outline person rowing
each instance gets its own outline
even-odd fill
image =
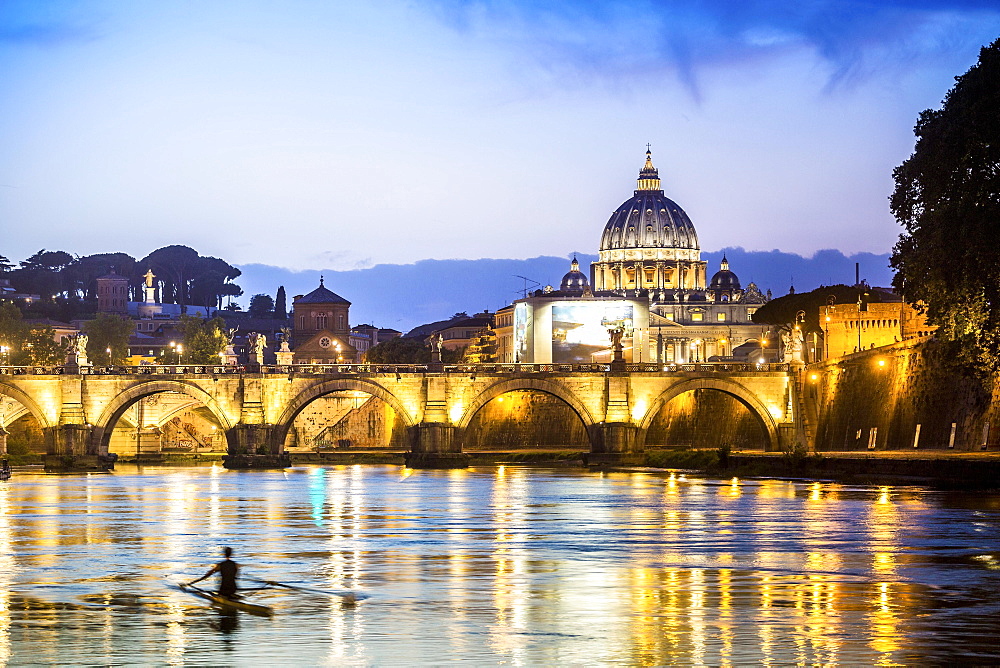
[[[223,550],[225,559],[212,567],[206,574],[199,578],[188,583],[187,586],[191,586],[199,582],[208,578],[218,572],[220,576],[220,585],[217,591],[218,595],[229,599],[237,599],[237,588],[236,580],[239,568],[238,564],[230,558],[233,552],[232,548],[227,546]]]

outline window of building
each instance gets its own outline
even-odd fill
[[[691,315],[691,322],[702,322],[704,319],[704,314],[700,312],[693,312],[689,315]]]
[[[722,312],[718,312],[720,313],[717,313],[717,321],[720,322],[725,322],[726,320],[726,314]]]
[[[747,308],[747,315],[748,319],[755,313],[757,309],[756,307],[751,307],[753,308]]]
[[[664,317],[669,321],[674,321],[674,312],[672,311],[668,311],[664,313]]]
[[[342,314],[338,314],[337,319],[338,328],[343,329],[345,325],[344,322],[344,315]]]
[[[316,316],[316,329],[319,330],[326,329],[327,325],[327,316],[324,312]]]

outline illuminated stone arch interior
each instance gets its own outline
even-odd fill
[[[126,457],[151,455],[163,452],[182,453],[224,453],[227,449],[227,433],[233,424],[222,412],[214,408],[214,400],[201,389],[178,382],[155,382],[135,386],[124,392],[108,405],[96,422],[93,437],[98,454],[113,453]]]
[[[40,411],[29,408],[31,401],[24,396],[19,396],[20,400],[0,388],[0,438],[6,437],[6,452],[15,457],[31,454],[45,454],[46,446],[44,429],[45,423]]]
[[[283,449],[290,452],[303,452],[345,449],[360,449],[365,450],[392,449],[401,450],[406,448],[406,425],[391,405],[381,398],[364,391],[343,389],[330,392],[314,398],[302,407],[294,417],[284,436]]]
[[[407,449],[407,428],[413,425],[414,421],[398,398],[378,384],[356,379],[340,379],[318,383],[303,390],[288,405],[278,420],[274,437],[281,443],[283,450],[303,452],[343,449]]]
[[[675,447],[716,448],[726,446],[742,450],[761,450],[772,449],[776,442],[776,430],[770,416],[765,416],[763,406],[754,405],[748,397],[734,388],[710,383],[691,383],[675,388],[662,395],[643,420],[643,445],[647,448],[660,446]]]
[[[462,435],[462,446],[465,451],[500,449],[504,450],[550,448],[590,449],[590,440],[584,419],[570,403],[549,391],[533,388],[513,388],[493,395],[478,405],[467,418]]]

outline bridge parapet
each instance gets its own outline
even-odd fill
[[[563,373],[586,374],[621,373],[606,363],[590,364],[483,364],[442,365],[440,369],[434,369],[432,364],[319,364],[263,365],[253,368],[230,365],[124,365],[73,367],[59,366],[0,366],[0,375],[20,376],[25,375],[73,375],[96,376],[119,375],[197,375],[290,374],[330,375],[335,374],[372,375],[399,373],[422,374],[433,373],[456,374],[524,373],[535,374]],[[682,364],[628,363],[623,366],[624,373],[759,373],[790,372],[790,365],[785,363],[760,364],[754,363],[707,363]]]

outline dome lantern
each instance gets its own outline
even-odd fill
[[[652,164],[651,157],[650,145],[647,143],[646,159],[644,167],[639,171],[638,184],[636,195],[640,191],[662,191],[658,171]]]

